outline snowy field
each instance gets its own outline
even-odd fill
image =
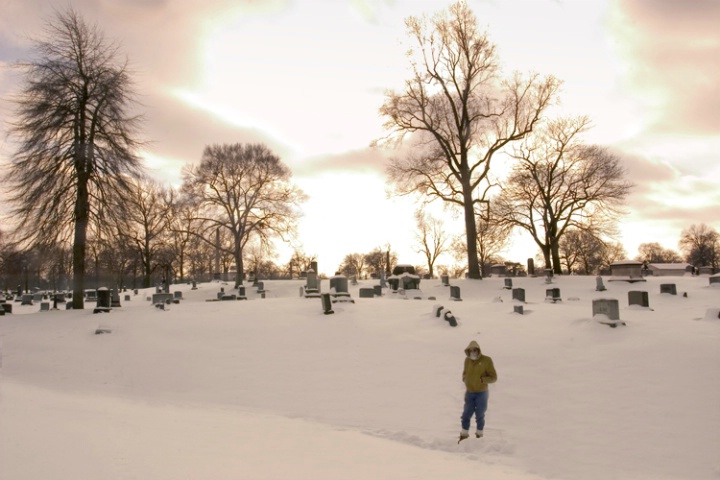
[[[248,301],[212,302],[222,284],[179,285],[185,300],[163,312],[151,306],[145,290],[109,313],[93,315],[92,310],[39,312],[39,307],[13,303],[14,314],[0,317],[0,479],[5,480],[85,480],[353,479],[611,480],[720,479],[720,290],[706,276],[654,278],[635,284],[605,281],[607,292],[596,292],[594,277],[560,277],[549,287],[542,278],[515,278],[514,286],[526,289],[525,316],[513,312],[513,301],[501,278],[450,281],[461,288],[462,302],[451,302],[449,290],[438,280],[422,280],[422,299],[359,298],[358,288],[378,283],[370,280],[349,288],[355,303],[334,304],[333,315],[324,315],[320,299],[300,298],[301,281],[267,281],[264,300],[248,285]],[[463,396],[461,373],[465,346],[474,338],[494,361],[500,378],[491,386],[485,438],[456,443]],[[592,319],[593,298],[618,298],[624,327],[611,328]],[[628,306],[628,290],[647,290],[651,307]],[[432,312],[437,303],[452,311],[459,324],[454,328]],[[545,302],[545,288],[560,287],[562,302]],[[678,295],[660,294],[660,283],[677,283]],[[98,326],[113,333],[95,335]]]

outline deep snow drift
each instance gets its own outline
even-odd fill
[[[652,278],[637,284],[605,281],[607,292],[596,292],[594,277],[558,277],[548,286],[542,278],[514,278],[514,286],[526,289],[525,315],[514,314],[510,290],[503,289],[503,278],[450,281],[461,288],[462,302],[449,301],[450,291],[437,280],[423,280],[418,300],[387,293],[383,298],[359,298],[358,289],[378,283],[367,280],[349,288],[355,303],[334,303],[334,315],[324,315],[320,300],[299,297],[302,281],[267,281],[264,300],[247,284],[248,301],[209,302],[225,284],[173,285],[185,298],[165,312],[152,307],[144,290],[109,313],[93,315],[92,310],[39,312],[40,307],[13,304],[14,314],[0,317],[1,380],[0,387],[0,476],[3,480],[252,479],[392,479],[481,478],[485,480],[530,479],[719,479],[720,470],[720,288],[709,286],[708,276]],[[485,438],[456,443],[464,390],[460,379],[465,345],[474,338],[494,361],[500,378],[491,388]],[[624,327],[611,328],[592,319],[593,298],[618,298]],[[650,308],[627,305],[629,290],[648,291]],[[452,311],[459,324],[453,328],[432,313],[437,303]],[[545,289],[560,287],[562,302],[545,302]],[[678,296],[660,294],[660,283],[677,283]],[[98,326],[110,330],[110,334],[95,335]]]

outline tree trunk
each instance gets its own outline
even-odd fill
[[[464,188],[464,208],[467,246],[468,266],[468,277],[472,279],[482,279],[482,275],[479,267],[477,241],[477,230],[475,214],[472,196],[472,191],[468,188]]]
[[[78,181],[78,189],[74,212],[75,220],[75,224],[73,248],[73,294],[72,305],[73,309],[84,309],[85,266],[87,235],[87,230],[89,219],[89,195],[87,186],[88,180],[85,176],[79,176]]]
[[[239,287],[239,286],[243,285],[244,271],[244,267],[242,255],[242,250],[239,248],[237,248],[234,253],[235,260],[236,264],[236,269],[235,288]]]

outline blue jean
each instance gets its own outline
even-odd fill
[[[477,430],[484,430],[485,420],[485,414],[487,409],[489,394],[489,390],[480,392],[466,392],[464,402],[464,407],[461,419],[461,425],[463,430],[469,430],[471,419],[474,413],[476,418]]]

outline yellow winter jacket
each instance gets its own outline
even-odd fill
[[[472,340],[465,350],[466,357],[464,363],[462,378],[468,391],[473,393],[488,390],[488,384],[493,383],[497,381],[497,374],[492,360],[490,357],[483,355],[477,342]],[[480,352],[478,359],[474,360],[470,358],[470,349],[478,349]]]

